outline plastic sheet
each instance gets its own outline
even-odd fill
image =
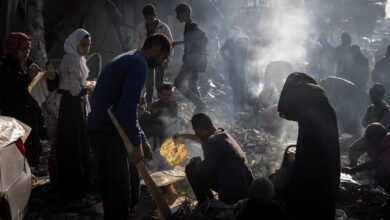
[[[16,141],[17,139],[22,138],[23,142],[24,142],[31,130],[32,129],[23,123],[13,118],[4,116],[0,116],[0,149],[1,149]]]

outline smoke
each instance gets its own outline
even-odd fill
[[[248,64],[248,74],[256,74],[256,75],[264,73],[266,66],[272,61],[286,61],[290,63],[294,66],[294,69],[300,68],[307,57],[306,48],[311,26],[310,19],[304,4],[291,5],[290,1],[283,1],[274,7],[271,14],[260,21],[255,32],[261,34],[261,40],[265,43],[259,48],[255,48],[254,59]],[[263,84],[259,84],[250,88],[251,95],[258,95],[263,87]]]
[[[387,0],[386,3],[385,9],[386,17],[385,15],[386,19],[390,18],[390,0]]]

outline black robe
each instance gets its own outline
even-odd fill
[[[323,219],[330,220],[335,218],[335,210],[339,184],[340,168],[340,157],[338,135],[337,121],[335,112],[329,103],[324,91],[321,87],[315,84],[314,80],[300,74],[295,73],[288,77],[284,86],[279,103],[279,111],[286,119],[298,122],[299,129],[296,154],[287,204],[288,211],[293,219]]]
[[[28,92],[28,87],[32,80],[29,74],[23,72],[16,61],[8,55],[5,59],[0,60],[0,111],[1,115],[12,117],[26,124],[31,127],[31,131],[24,145],[26,150],[26,156],[30,166],[34,166],[38,164],[42,148],[40,141],[40,135],[43,122],[41,109],[37,103]],[[27,66],[31,65],[33,61],[27,60]]]

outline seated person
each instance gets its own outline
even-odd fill
[[[343,168],[343,172],[347,173],[352,174],[359,172],[371,170],[375,170],[375,181],[381,186],[382,186],[387,193],[390,194],[390,160],[387,158],[390,158],[390,133],[388,133],[383,125],[379,123],[373,123],[367,126],[365,137],[371,145],[372,149],[372,156],[371,160],[365,163],[352,167]],[[390,201],[388,200],[385,211],[386,217],[390,216]]]
[[[183,137],[201,143],[204,153],[204,161],[199,157],[193,157],[185,169],[185,173],[199,204],[214,198],[212,190],[218,193],[218,199],[227,204],[233,204],[237,202],[241,199],[248,198],[250,193],[250,185],[253,179],[252,173],[247,161],[246,156],[240,146],[231,135],[222,129],[215,129],[212,121],[208,115],[204,113],[198,113],[193,116],[191,120],[192,126],[196,134],[177,134],[174,138]]]
[[[378,122],[385,126],[386,129],[389,129],[390,113],[390,108],[388,104],[384,100],[385,93],[385,89],[383,85],[378,83],[376,83],[369,91],[370,97],[372,104],[368,106],[364,116],[362,120],[362,127],[366,127],[370,124],[376,122]]]
[[[377,143],[378,145],[376,136],[378,132],[378,129],[381,130],[383,126],[373,126],[381,123],[371,123],[367,128],[364,135],[354,142],[353,142],[349,148],[348,156],[350,161],[349,166],[352,167],[358,166],[357,165],[359,157],[365,153],[367,153],[369,159],[373,159],[375,156],[375,146]]]
[[[249,199],[245,199],[236,204],[234,209],[235,213],[236,220],[241,220],[252,219],[259,216],[259,214],[262,216],[274,219],[280,219],[278,220],[286,219],[286,214],[281,205],[275,200],[276,194],[273,184],[268,178],[257,178],[252,182],[251,187],[250,195]]]
[[[178,115],[178,105],[172,98],[172,90],[173,88],[171,84],[162,84],[158,90],[159,100],[152,103],[151,108],[149,113],[144,108],[144,113],[140,118],[140,124],[144,131],[147,138],[153,137],[155,140],[153,145],[154,149],[161,145],[161,142],[166,138],[175,134],[180,129],[177,127],[181,125],[181,121]]]

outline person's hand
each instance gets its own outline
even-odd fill
[[[150,102],[149,101],[146,105],[146,110],[150,112],[151,112],[152,108],[152,103]]]
[[[168,67],[168,61],[164,61],[161,65],[164,70],[166,70]]]
[[[45,74],[46,77],[50,80],[54,80],[56,76],[56,72],[52,71],[47,71]]]
[[[138,117],[142,117],[144,115],[148,113],[148,111],[147,111],[145,106],[139,106],[138,111]]]
[[[43,71],[39,66],[33,63],[34,64],[31,64],[28,68],[27,72],[31,78],[33,78],[41,71]]]
[[[95,88],[96,82],[94,81],[86,81],[84,85],[84,88],[89,90],[93,90]]]
[[[136,164],[140,162],[143,158],[144,157],[142,147],[141,145],[136,145],[138,146],[134,146],[134,148],[131,154],[131,157],[130,157],[133,163]]]
[[[142,147],[145,158],[147,158],[151,159],[153,157],[153,153],[151,147],[147,141],[146,141],[142,143]]]
[[[172,137],[173,141],[176,143],[183,143],[185,138],[185,134],[183,134],[177,133],[176,135],[175,133]]]

